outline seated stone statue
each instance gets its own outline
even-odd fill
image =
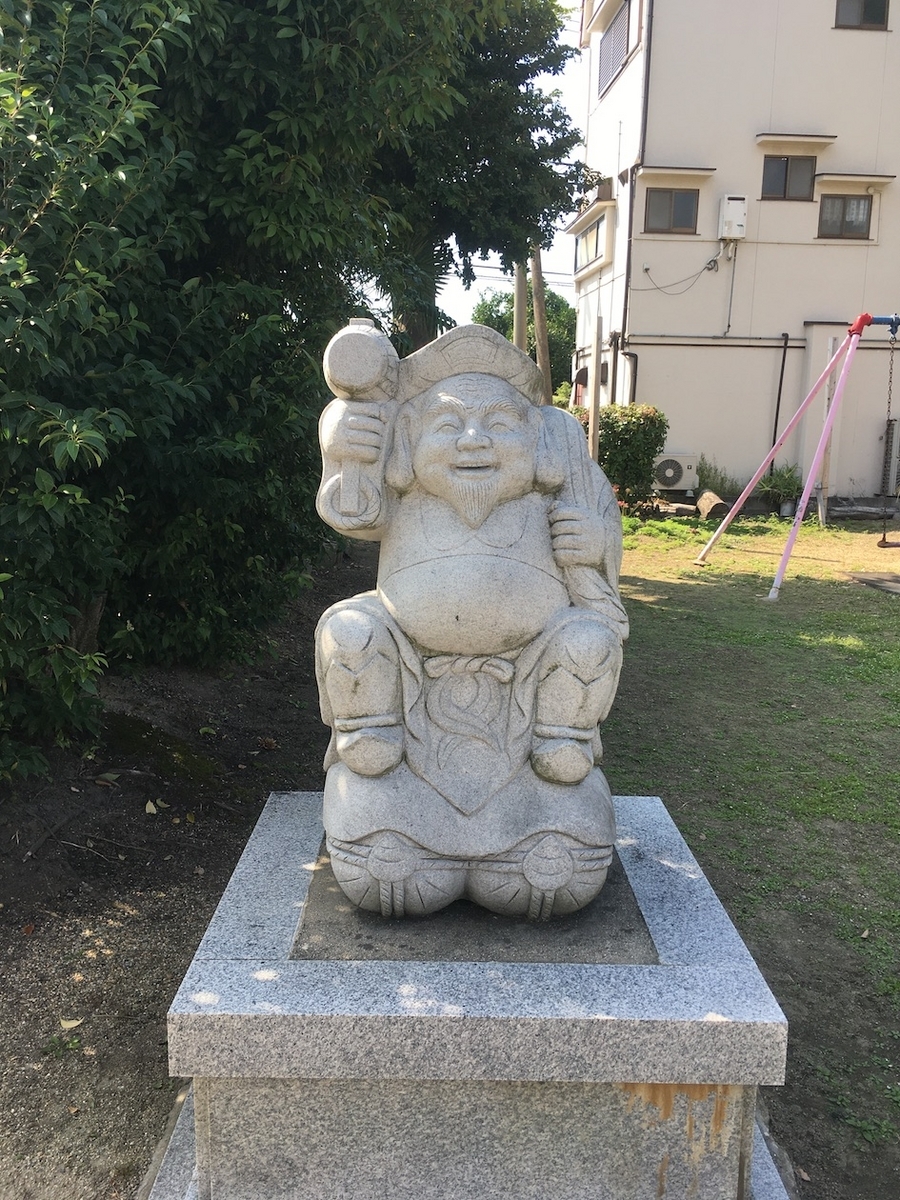
[[[612,487],[588,453],[583,429],[570,413],[540,404],[542,377],[532,360],[486,326],[458,327],[403,361],[369,322],[357,322],[335,336],[326,353],[326,377],[336,395],[319,422],[324,467],[317,508],[325,521],[343,535],[381,541],[376,590],[335,604],[322,617],[317,632],[317,669],[323,718],[333,731],[326,758],[325,827],[335,877],[354,904],[390,916],[431,913],[464,896],[496,912],[541,919],[577,910],[596,896],[605,881],[615,834],[611,795],[601,770],[599,724],[607,715],[617,687],[627,623],[617,590],[622,543],[620,515]]]

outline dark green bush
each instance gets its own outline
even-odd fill
[[[598,462],[617,490],[619,498],[629,508],[649,500],[653,492],[653,460],[663,451],[669,423],[663,413],[651,406],[621,406],[609,405],[599,409],[599,443]]]
[[[391,214],[367,185],[377,148],[402,140],[410,127],[448,114],[455,99],[446,81],[488,12],[502,13],[500,0],[466,0],[436,9],[406,0],[326,0],[311,6],[275,0],[124,0],[107,6],[59,0],[0,1],[0,585],[0,778],[41,766],[35,743],[95,727],[97,679],[110,652],[145,660],[200,661],[241,652],[297,582],[326,535],[311,503],[318,475],[315,421],[325,399],[318,360],[328,338],[356,308],[363,280],[376,275]],[[99,653],[93,637],[104,600]]]

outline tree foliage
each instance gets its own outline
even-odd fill
[[[0,623],[0,775],[35,767],[40,759],[27,747],[36,736],[91,726],[97,678],[105,665],[81,619],[106,601],[103,649],[144,659],[208,661],[241,648],[294,583],[323,536],[311,513],[315,478],[315,419],[323,401],[318,362],[326,338],[355,310],[362,280],[378,273],[395,220],[383,199],[367,187],[377,152],[406,144],[413,129],[445,117],[459,99],[452,85],[469,41],[505,9],[499,0],[447,0],[434,7],[408,0],[154,0],[120,0],[114,5],[63,0],[0,0],[0,324],[0,582],[5,592]]]
[[[560,216],[574,209],[583,165],[569,161],[581,138],[555,93],[542,91],[539,76],[556,76],[577,51],[559,42],[565,11],[555,0],[526,0],[502,27],[490,28],[483,40],[470,42],[452,84],[461,97],[461,107],[437,129],[418,128],[404,145],[389,145],[380,153],[373,188],[388,198],[391,208],[403,218],[403,224],[391,230],[390,245],[396,260],[385,281],[394,302],[394,310],[415,348],[434,336],[442,320],[434,303],[439,282],[455,269],[466,283],[474,281],[473,258],[496,251],[507,268],[526,259],[532,246],[549,246]]]
[[[575,350],[576,328],[576,311],[561,295],[545,288],[545,297],[552,384],[554,392],[564,383],[571,380],[572,356]],[[487,325],[512,340],[514,317],[514,293],[488,290],[474,307],[472,319],[477,323]],[[527,347],[530,354],[535,357],[535,338],[532,290],[530,280],[527,287],[528,298]]]

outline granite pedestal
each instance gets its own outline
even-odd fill
[[[606,888],[590,907],[564,921],[537,927],[460,905],[436,917],[391,922],[353,908],[336,889],[321,851],[320,796],[301,793],[272,795],[168,1014],[170,1071],[194,1079],[193,1103],[185,1108],[151,1195],[152,1200],[534,1200],[781,1200],[786,1196],[755,1124],[755,1087],[783,1082],[787,1029],[783,1014],[659,799],[617,797],[618,859]]]

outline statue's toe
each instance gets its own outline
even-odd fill
[[[339,758],[356,774],[373,777],[383,775],[398,765],[403,758],[403,734],[400,726],[386,726],[374,728],[363,728],[347,733],[338,733],[336,740],[336,748]]]
[[[589,773],[593,765],[593,755],[590,743],[567,739],[547,739],[536,743],[532,751],[531,760],[535,773],[547,781],[565,784],[575,784],[581,782]]]

